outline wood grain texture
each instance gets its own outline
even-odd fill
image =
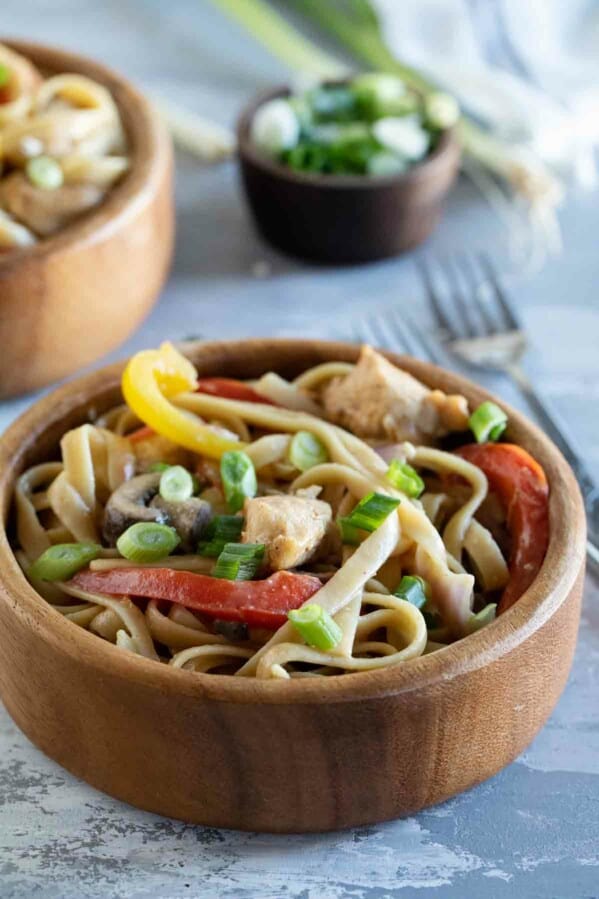
[[[7,41],[8,45],[32,60],[45,74],[72,72],[83,74],[108,87],[117,103],[129,141],[131,169],[99,207],[51,237],[30,248],[0,254],[0,398],[36,389],[77,370],[122,343],[139,325],[157,298],[171,262],[174,232],[172,188],[172,151],[169,137],[146,100],[126,80],[94,62],[71,53],[24,42]]]
[[[551,537],[546,560],[534,584],[517,604],[489,627],[437,653],[392,668],[319,681],[263,682],[174,670],[124,652],[66,621],[32,590],[17,567],[4,530],[0,534],[0,633],[0,691],[11,716],[36,745],[73,773],[105,792],[145,809],[202,824],[252,830],[294,832],[331,830],[394,818],[445,799],[491,776],[517,756],[545,722],[562,690],[570,668],[577,632],[584,565],[585,522],[579,491],[569,467],[552,444],[518,413],[510,409],[509,437],[530,450],[545,468],[550,484]],[[0,442],[0,505],[10,528],[9,507],[15,477],[25,467],[54,453],[62,431],[88,419],[90,409],[103,411],[119,399],[119,364],[59,389],[33,407],[12,426]],[[356,360],[356,346],[296,339],[188,344],[187,351],[203,374],[254,377],[271,368],[289,376],[329,359]],[[417,360],[385,354],[430,385],[465,394],[474,404],[490,396],[464,379]]]
[[[430,155],[404,173],[392,176],[372,178],[360,175],[325,175],[296,172],[263,156],[253,145],[249,136],[252,119],[258,107],[269,99],[289,95],[289,89],[280,87],[258,97],[243,112],[238,120],[237,133],[241,179],[250,208],[258,228],[271,243],[290,254],[329,263],[356,263],[397,255],[419,244],[428,237],[440,218],[443,202],[457,174],[460,154],[458,141],[452,131],[443,132],[435,149]]]

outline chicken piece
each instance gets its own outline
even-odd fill
[[[39,188],[33,185],[21,171],[13,173],[0,182],[0,205],[11,215],[38,235],[43,237],[56,233],[80,215],[97,206],[104,197],[105,191],[91,184],[65,184],[54,190]]]
[[[303,564],[315,556],[324,540],[332,522],[332,511],[328,503],[319,500],[302,497],[281,495],[259,497],[246,500],[244,509],[246,522],[241,542],[264,544],[266,548],[265,561],[271,570],[281,570],[293,568]]]
[[[459,395],[447,395],[440,390],[431,390],[411,375],[397,368],[369,346],[364,346],[354,370],[345,377],[333,379],[323,390],[323,403],[328,418],[361,437],[384,440],[426,442],[455,430],[465,430],[468,425],[468,407],[466,399]]]

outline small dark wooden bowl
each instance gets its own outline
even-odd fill
[[[32,61],[45,75],[72,73],[83,74],[108,88],[117,104],[129,142],[130,170],[100,205],[56,234],[31,247],[0,253],[0,399],[33,390],[72,373],[118,346],[136,329],[156,301],[170,266],[174,235],[174,217],[172,179],[172,146],[165,129],[146,99],[125,79],[96,62],[66,51],[27,42],[2,41]]]
[[[492,625],[438,652],[387,669],[335,677],[324,682],[316,678],[279,682],[200,674],[168,667],[123,651],[66,620],[32,589],[17,566],[4,525],[0,529],[0,693],[12,718],[41,750],[95,787],[143,809],[206,825],[262,831],[299,832],[332,830],[394,818],[444,800],[492,776],[527,747],[552,710],[566,682],[575,646],[584,571],[585,525],[581,497],[570,468],[550,441],[518,413],[510,409],[509,437],[530,450],[545,468],[550,484],[550,542],[543,568],[526,594]],[[0,442],[0,505],[3,523],[8,519],[15,479],[25,467],[49,458],[64,431],[120,402],[120,363],[68,384],[37,403],[11,427]],[[358,348],[347,344],[294,340],[255,340],[194,344],[187,349],[201,374],[254,378],[271,369],[291,377],[322,361],[356,360]],[[474,405],[490,396],[467,380],[426,363],[387,355],[431,386],[465,394]]]
[[[385,177],[299,173],[267,158],[254,147],[249,137],[252,119],[257,109],[268,100],[289,95],[289,88],[279,87],[257,98],[242,112],[237,125],[238,150],[242,181],[248,202],[259,230],[275,246],[292,255],[327,263],[358,263],[397,255],[421,243],[431,232],[440,218],[443,201],[457,174],[460,155],[458,140],[452,130],[443,131],[436,147],[430,155],[404,173]]]

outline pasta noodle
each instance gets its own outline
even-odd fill
[[[53,234],[102,201],[106,194],[125,174],[129,168],[126,141],[118,109],[110,93],[105,87],[82,75],[60,74],[44,79],[30,61],[0,44],[0,64],[6,80],[0,87],[0,163],[2,170],[0,181],[0,252],[35,244],[39,238]]]
[[[441,447],[403,442],[383,449],[334,423],[327,414],[324,390],[360,368],[344,363],[323,363],[289,383],[272,374],[248,384],[227,381],[220,396],[217,378],[209,391],[189,392],[181,385],[161,408],[185,411],[184,422],[207,449],[192,453],[189,435],[179,443],[170,439],[167,418],[161,435],[143,427],[143,405],[117,406],[93,421],[68,431],[61,440],[61,460],[33,466],[21,475],[15,487],[17,559],[35,588],[64,617],[122,650],[193,672],[285,681],[291,678],[326,677],[390,667],[438,650],[492,619],[498,596],[511,578],[499,535],[506,522],[489,520],[491,483],[479,465]],[[155,558],[127,555],[122,541],[132,528],[176,530],[181,546],[174,554]],[[83,571],[46,580],[38,559],[60,544],[97,544]],[[311,606],[326,623],[328,641],[312,642],[288,611]],[[223,572],[227,553],[250,559],[259,549],[260,559],[247,581]],[[195,471],[196,487],[174,500],[164,488],[169,471],[180,478]],[[226,455],[234,455],[246,473],[234,482],[226,464]],[[43,101],[50,105],[68,83],[63,81]],[[390,453],[404,476],[396,479],[387,460]],[[226,439],[230,448],[225,455],[209,441]],[[365,509],[384,508],[372,526]],[[189,536],[199,520],[201,543]],[[243,491],[241,503],[234,504],[232,488]],[[292,397],[293,408],[274,404]],[[219,545],[218,526],[228,534]],[[420,590],[418,602],[407,588]],[[176,364],[170,347],[169,365]]]

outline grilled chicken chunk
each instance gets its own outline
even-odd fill
[[[344,377],[333,379],[323,390],[323,404],[329,419],[361,437],[399,441],[426,442],[455,430],[466,430],[468,422],[468,407],[466,399],[459,395],[447,395],[439,390],[431,390],[409,374],[397,368],[370,347],[365,346],[354,370]]]
[[[328,503],[315,499],[284,495],[259,497],[246,500],[244,509],[246,521],[245,529],[242,536],[242,542],[266,544],[265,562],[271,570],[289,569],[304,564],[316,554],[326,536],[332,520],[332,511]]]
[[[17,171],[0,181],[0,204],[12,216],[40,236],[48,236],[60,230],[77,217],[95,207],[104,197],[104,191],[92,184],[65,184],[54,190],[48,190],[34,186],[22,172]]]

